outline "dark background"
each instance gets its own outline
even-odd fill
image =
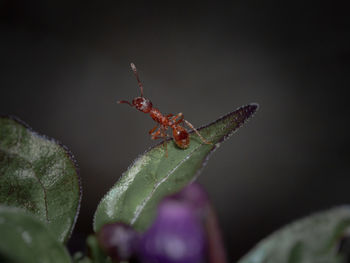
[[[92,218],[98,202],[137,155],[153,144],[147,133],[153,124],[150,118],[125,105],[115,104],[118,99],[131,99],[140,93],[129,65],[130,61],[136,64],[145,87],[145,93],[163,113],[183,112],[186,118],[196,126],[201,126],[244,104],[257,101],[261,107],[255,117],[219,149],[212,157],[199,180],[209,192],[218,214],[229,256],[231,261],[238,259],[263,237],[290,221],[315,211],[350,202],[349,186],[350,178],[349,158],[350,154],[348,92],[349,87],[350,55],[349,14],[345,4],[330,1],[324,5],[315,1],[233,1],[229,4],[197,1],[180,2],[92,1],[28,1],[0,0],[0,113],[16,115],[38,131],[58,139],[72,150],[80,166],[84,192],[80,214],[70,246],[74,247],[92,232]]]

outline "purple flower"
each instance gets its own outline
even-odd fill
[[[186,203],[192,207],[192,208],[196,213],[199,218],[204,219],[205,219],[210,203],[207,193],[203,188],[202,186],[197,183],[191,183],[184,188],[179,192],[167,198],[170,198],[178,200]]]
[[[99,242],[101,246],[112,259],[118,262],[125,260],[130,262],[136,259],[139,263],[201,263],[205,262],[216,263],[226,263],[225,254],[218,225],[214,211],[210,204],[207,194],[199,184],[193,183],[184,188],[182,191],[166,198],[159,204],[157,216],[153,223],[147,231],[140,235],[135,230],[129,226],[121,223],[108,224],[103,227],[98,234]]]
[[[197,263],[204,262],[205,256],[205,248],[206,242],[205,231],[203,227],[202,220],[197,216],[197,212],[192,205],[184,200],[178,200],[171,197],[162,201],[158,208],[158,215],[152,226],[147,230],[141,238],[140,244],[139,257],[142,263]]]

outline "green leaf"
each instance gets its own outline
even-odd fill
[[[93,263],[93,261],[88,257],[81,252],[76,252],[73,256],[73,262],[76,263]]]
[[[258,104],[252,104],[242,107],[224,116],[212,123],[199,129],[198,129],[202,136],[213,144],[204,144],[193,131],[190,136],[190,144],[188,148],[184,150],[179,148],[171,141],[167,144],[168,154],[166,158],[165,149],[162,143],[158,144],[137,158],[120,179],[104,197],[98,206],[94,220],[94,230],[97,231],[105,224],[111,222],[123,222],[132,225],[138,230],[145,230],[151,222],[154,216],[156,207],[159,201],[165,196],[178,191],[190,182],[194,180],[208,159],[210,154],[227,138],[245,122],[258,108]]]
[[[91,258],[93,263],[112,263],[112,261],[110,257],[106,255],[100,247],[98,243],[97,239],[95,235],[90,235],[87,239],[87,243],[90,253]]]
[[[68,253],[64,247],[48,229],[46,225],[31,214],[25,211],[15,208],[0,206],[0,261],[5,263],[9,262],[14,263],[36,263],[40,262],[45,263],[67,263],[71,261]]]
[[[112,263],[112,261],[110,257],[103,252],[98,243],[98,241],[95,235],[91,235],[87,237],[86,241],[89,253],[89,257],[85,256],[80,252],[76,253],[73,258],[74,262],[75,263]],[[119,262],[122,263],[124,262]]]
[[[74,226],[79,209],[81,195],[79,178],[75,161],[72,155],[66,147],[54,140],[38,134],[18,119],[0,116],[0,204],[22,208],[30,212],[46,223],[60,241],[65,242],[69,237]]]
[[[350,225],[350,206],[342,206],[323,212],[315,214],[290,224],[263,240],[244,257],[237,263],[333,263],[337,263],[344,262],[342,257],[338,252],[340,240],[347,230]]]

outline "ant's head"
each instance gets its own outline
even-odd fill
[[[143,112],[146,113],[150,112],[152,108],[152,102],[149,100],[143,97],[135,97],[132,102],[132,106],[133,106],[138,110]]]
[[[152,107],[152,102],[149,100],[143,97],[143,87],[141,82],[140,82],[136,67],[135,66],[132,62],[131,65],[131,67],[136,78],[138,82],[139,87],[141,92],[141,96],[139,97],[134,98],[131,103],[127,101],[121,100],[123,101],[118,101],[118,103],[124,103],[128,104],[133,107],[142,112],[147,113],[151,111]]]

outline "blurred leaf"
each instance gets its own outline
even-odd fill
[[[248,118],[252,116],[259,106],[255,104],[251,104],[242,107],[228,114],[208,125],[198,129],[203,137],[213,143],[212,145],[204,144],[193,131],[190,136],[190,146],[184,150],[179,148],[171,141],[167,144],[168,152],[168,157],[165,156],[165,150],[163,144],[161,143],[153,147],[137,158],[120,179],[104,197],[100,203],[95,214],[94,226],[94,230],[97,231],[105,224],[111,222],[123,222],[132,225],[138,230],[145,230],[149,225],[154,216],[157,204],[163,197],[178,191],[190,182],[194,180],[208,159],[210,154],[227,138],[245,122]]]
[[[0,256],[1,262],[8,263],[24,263],[22,262],[31,263],[45,262],[50,263],[67,263],[71,261],[68,253],[64,247],[48,229],[45,224],[29,213],[16,208],[0,206]]]
[[[73,256],[73,262],[76,263],[93,263],[93,261],[82,253],[83,252],[76,252]]]
[[[244,257],[237,263],[334,263],[345,262],[342,256],[338,253],[340,240],[350,225],[350,206],[343,206],[319,213],[310,216],[290,224],[263,240]]]
[[[104,253],[100,247],[98,243],[97,239],[94,235],[90,235],[87,239],[87,244],[89,249],[89,253],[92,259],[92,262],[95,263],[112,263],[112,262],[111,258]]]
[[[78,177],[76,164],[71,154],[68,149],[54,140],[37,134],[19,120],[14,118],[4,117],[0,117],[0,204],[22,208],[34,214],[48,225],[59,241],[66,241],[70,235],[74,226],[78,212],[81,198],[79,177]]]
[[[91,235],[87,237],[86,241],[88,249],[88,256],[84,255],[80,252],[78,252],[73,256],[74,263],[112,263],[111,259],[100,247],[97,239],[95,235]],[[126,262],[119,262],[122,263],[128,263]]]

